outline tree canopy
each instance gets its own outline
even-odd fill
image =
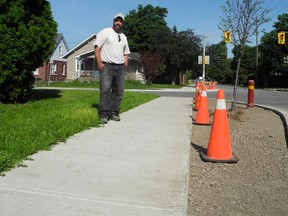
[[[178,32],[176,27],[174,26],[172,30],[168,27],[165,18],[168,12],[167,8],[155,7],[149,4],[143,8],[142,4],[138,6],[138,10],[133,10],[125,17],[125,25],[123,31],[127,35],[131,51],[140,52],[143,56],[141,63],[142,67],[146,67],[146,73],[143,69],[144,76],[151,82],[159,75],[158,82],[170,83],[178,80],[179,76],[179,72],[184,72],[192,69],[197,61],[197,57],[200,52],[201,47],[200,45],[201,39],[190,29]],[[143,62],[145,58],[151,65],[153,61],[153,67],[151,67]],[[153,74],[152,68],[155,69]]]
[[[220,82],[225,83],[227,78],[229,80],[231,73],[229,62],[227,58],[227,49],[226,44],[223,40],[222,42],[208,46],[207,53],[210,57],[210,63],[206,68],[206,75],[208,79],[208,80]]]
[[[170,82],[174,81],[178,82],[179,74],[181,72],[185,72],[192,69],[196,70],[197,66],[197,60],[198,56],[201,52],[201,46],[200,44],[201,40],[199,36],[194,33],[192,29],[187,29],[186,31],[182,31],[178,32],[175,26],[173,30],[167,29],[163,30],[159,30],[157,34],[153,38],[151,42],[152,46],[151,50],[160,54],[163,61],[166,66],[166,74]]]
[[[167,24],[165,18],[167,15],[168,11],[166,8],[162,8],[158,6],[154,7],[149,4],[143,8],[142,4],[138,5],[138,10],[132,10],[125,18],[125,25],[123,31],[128,38],[131,51],[135,51],[139,52],[142,51],[146,51],[150,49],[150,45],[151,39],[156,33],[160,29],[167,28]]]
[[[255,55],[256,51],[256,47],[251,47],[247,45],[244,48],[244,50],[243,55],[241,59],[241,63],[239,71],[239,84],[241,85],[245,85],[247,84],[249,79],[254,79],[255,75],[256,60]],[[235,72],[233,74],[234,76],[233,78],[235,79],[235,76],[237,68],[240,53],[239,52],[239,47],[235,46],[232,51],[234,55],[233,59],[231,63],[231,70]]]
[[[51,53],[54,47],[57,34],[57,24],[53,19],[49,1],[43,0],[2,0],[0,3],[1,14],[0,15],[0,33],[1,37],[0,44],[0,54],[1,58],[0,65],[0,101],[5,103],[26,102],[29,98],[34,82],[34,77],[32,73],[37,67],[41,66]]]
[[[264,87],[271,86],[279,86],[288,87],[288,64],[285,60],[288,56],[288,43],[282,44],[278,44],[277,38],[277,34],[282,31],[288,32],[288,14],[286,13],[278,16],[278,22],[275,22],[273,26],[275,28],[271,32],[267,33],[261,38],[260,53],[260,68],[259,72],[260,80],[263,84]]]

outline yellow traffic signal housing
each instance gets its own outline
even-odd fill
[[[285,44],[285,32],[281,32],[279,33],[278,34],[278,44]]]
[[[232,33],[229,31],[225,31],[224,34],[224,41],[227,42],[232,42]]]
[[[203,56],[202,59],[202,64],[206,64],[206,56]]]

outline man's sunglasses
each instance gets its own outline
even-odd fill
[[[118,22],[118,21],[122,23],[124,23],[124,21],[120,18],[116,18],[115,20],[114,18],[114,22]]]

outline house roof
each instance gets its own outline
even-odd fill
[[[67,50],[69,50],[69,48],[64,36],[62,33],[58,33],[56,39],[56,48],[57,46],[61,40],[62,39]]]
[[[129,59],[139,61],[140,57],[140,53],[138,52],[131,52],[129,55]]]
[[[75,57],[79,57],[83,58],[88,57],[94,55],[94,50],[92,50],[84,52],[77,56]]]
[[[64,36],[62,33],[58,33],[55,39],[55,42],[54,49],[50,56],[49,57],[50,60],[62,61],[66,61],[66,59],[63,59],[61,55],[57,54],[55,57],[55,52],[57,52],[57,50],[61,42],[63,41],[63,43],[65,47],[65,49],[63,50],[68,51],[69,49],[69,48]]]
[[[83,41],[70,50],[64,55],[63,54],[63,58],[66,58],[75,51],[82,47],[83,46],[89,41],[94,38],[96,38],[96,33],[94,33],[91,35]]]

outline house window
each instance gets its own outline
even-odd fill
[[[133,72],[134,70],[136,74],[140,74],[140,72],[138,70],[138,63],[134,61],[132,62]]]
[[[81,70],[85,70],[86,68],[86,64],[85,59],[81,58],[82,59],[77,59],[76,57],[75,61],[75,65],[76,71],[79,71],[81,68]]]
[[[76,57],[75,62],[75,67],[76,71],[79,71],[80,66],[79,68],[79,66],[80,62]]]
[[[62,46],[59,46],[59,54],[62,55],[63,53],[63,51]]]
[[[86,68],[86,59],[82,59],[81,64],[81,70],[85,70]]]
[[[57,65],[56,64],[52,64],[51,67],[52,67],[51,74],[56,74]]]
[[[62,69],[62,75],[65,75],[66,66],[67,65],[63,64]]]

